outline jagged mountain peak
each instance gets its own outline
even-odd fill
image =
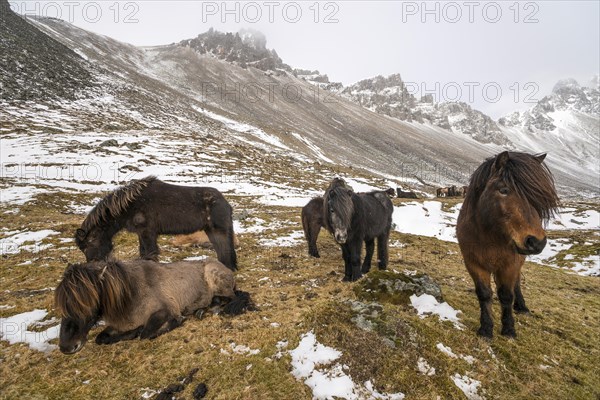
[[[265,71],[285,71],[292,72],[292,68],[288,65],[284,63],[275,50],[269,50],[266,46],[267,41],[265,35],[258,31],[249,29],[242,30],[236,33],[230,32],[221,32],[211,28],[206,32],[199,34],[196,38],[183,40],[178,45],[190,48],[203,55],[207,54],[239,66],[243,68],[252,67]]]
[[[423,96],[418,102],[413,94],[409,92],[400,74],[396,73],[388,76],[376,76],[372,78],[362,80],[345,88],[341,93],[341,95],[375,112],[409,122],[428,123],[446,130],[450,130],[467,135],[483,143],[493,143],[506,146],[509,142],[492,119],[464,102],[449,102],[435,103],[432,96]]]
[[[508,127],[519,126],[525,128],[528,132],[543,131],[549,132],[556,130],[558,125],[556,119],[558,112],[561,117],[566,113],[575,118],[581,117],[587,120],[592,119],[597,121],[600,110],[600,92],[597,87],[582,86],[573,78],[559,80],[554,86],[550,95],[544,97],[528,110],[521,112],[515,112],[499,119],[499,124]],[[588,126],[588,121],[583,123]]]
[[[558,93],[564,90],[577,90],[581,88],[581,87],[577,81],[573,78],[565,78],[567,79],[562,79],[557,82],[554,86],[552,90],[552,93]]]

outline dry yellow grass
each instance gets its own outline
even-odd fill
[[[277,341],[289,340],[289,349],[297,346],[301,334],[313,330],[320,342],[344,352],[340,360],[349,367],[349,373],[357,384],[371,379],[380,391],[405,393],[409,399],[460,399],[465,397],[449,378],[456,373],[466,374],[482,382],[482,394],[489,399],[600,399],[600,385],[597,379],[600,354],[598,340],[600,329],[600,281],[531,263],[525,264],[523,285],[525,297],[533,315],[516,317],[518,340],[508,340],[499,335],[499,305],[495,299],[496,336],[491,343],[476,337],[479,310],[472,284],[463,266],[457,244],[393,232],[390,242],[399,241],[407,246],[390,248],[390,270],[415,270],[428,274],[441,286],[445,301],[462,311],[461,320],[465,327],[462,331],[433,317],[420,320],[411,307],[384,302],[373,331],[362,330],[351,320],[355,315],[347,301],[357,299],[356,284],[341,283],[343,272],[339,248],[324,231],[319,238],[321,259],[308,258],[305,242],[294,247],[263,247],[258,240],[301,229],[299,209],[258,206],[244,198],[234,198],[238,208],[248,208],[252,217],[260,217],[269,223],[284,222],[281,226],[259,234],[240,234],[238,286],[252,295],[259,309],[231,319],[211,314],[201,320],[189,319],[182,327],[151,341],[128,341],[109,346],[97,346],[93,341],[94,330],[83,350],[70,357],[55,351],[47,355],[30,349],[25,345],[0,343],[0,398],[8,399],[137,399],[145,392],[144,388],[159,390],[175,382],[194,368],[200,368],[194,381],[175,397],[190,399],[197,382],[207,383],[209,399],[311,399],[310,389],[290,374],[290,356],[275,358]],[[67,263],[83,261],[83,256],[71,243],[61,243],[59,238],[70,238],[83,216],[63,214],[61,204],[81,197],[48,194],[40,196],[15,214],[3,214],[3,226],[11,230],[55,229],[61,233],[46,240],[54,246],[39,253],[24,252],[2,256],[0,304],[15,306],[11,309],[0,309],[0,316],[5,317],[37,308],[52,310],[52,291],[39,289],[55,287]],[[172,247],[169,237],[161,237],[161,260],[177,259],[200,254],[212,254],[210,250]],[[115,239],[118,258],[137,257],[137,238],[130,234],[121,234]],[[476,360],[472,366],[462,359],[450,359],[435,347],[440,341],[458,354],[472,355]],[[234,354],[230,343],[245,345],[261,351],[255,355]],[[437,373],[426,377],[416,367],[419,357],[425,358]],[[18,265],[30,259],[32,264]]]

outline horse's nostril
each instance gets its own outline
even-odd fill
[[[528,236],[525,241],[525,245],[528,250],[539,251],[543,250],[546,244],[547,240],[545,236],[542,240],[538,240],[536,237],[532,236]]]

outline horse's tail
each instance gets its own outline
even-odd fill
[[[245,311],[250,311],[255,310],[255,307],[248,292],[238,290],[234,290],[235,296],[229,303],[225,305],[222,312],[227,315],[237,315],[241,314]]]

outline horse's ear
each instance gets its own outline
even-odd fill
[[[508,151],[504,151],[496,156],[493,166],[493,172],[497,172],[503,169],[508,161],[509,159],[509,153]]]
[[[84,240],[87,235],[87,232],[85,230],[81,229],[77,229],[76,232],[76,238],[80,240]]]
[[[536,160],[540,163],[542,163],[546,157],[547,155],[547,153],[541,153],[543,154],[539,154],[534,156]]]

